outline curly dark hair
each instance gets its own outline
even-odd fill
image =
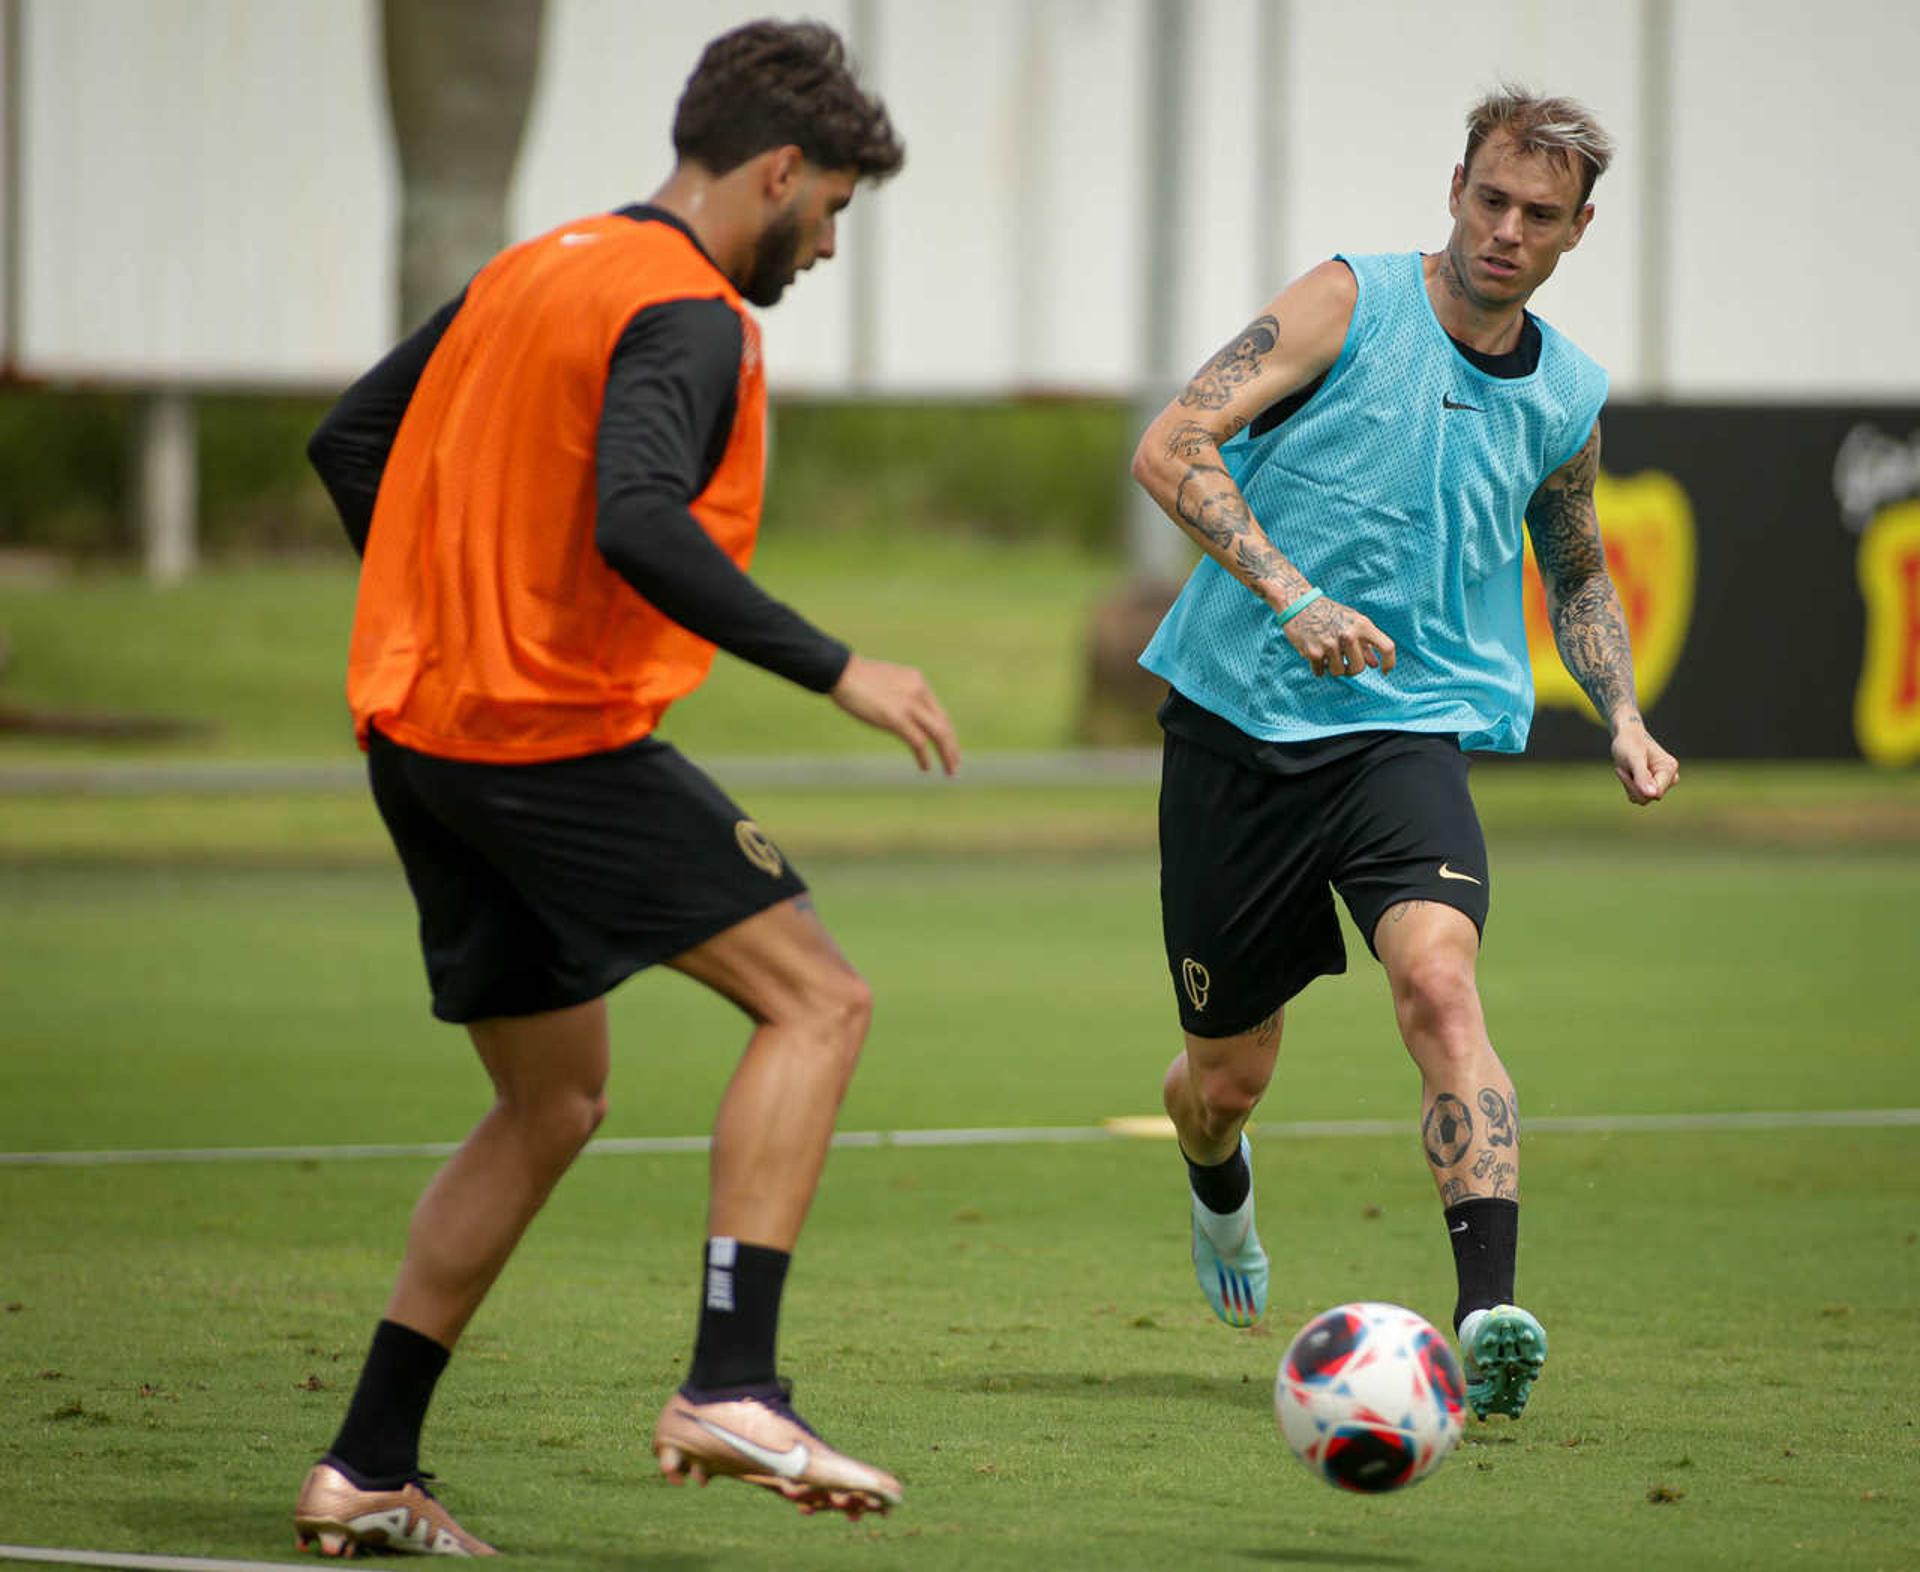
[[[843,40],[833,29],[821,23],[760,20],[739,27],[709,42],[688,80],[676,109],[672,133],[676,155],[720,176],[767,149],[796,144],[810,163],[823,169],[852,170],[861,179],[883,179],[899,172],[906,152],[879,97],[863,90],[854,75]]]

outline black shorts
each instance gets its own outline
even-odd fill
[[[507,765],[441,759],[405,748],[376,733],[370,739],[369,770],[374,796],[399,853],[416,903],[435,1016],[455,1022],[542,1012],[596,999],[634,972],[676,955],[806,888],[775,846],[705,774],[670,746],[651,737],[616,750],[547,763]]]
[[[1484,839],[1467,787],[1468,761],[1452,736],[1372,732],[1292,749],[1261,744],[1227,728],[1245,746],[1220,748],[1193,739],[1209,731],[1205,725],[1169,728],[1164,747],[1160,815],[1162,917],[1169,969],[1185,1031],[1200,1037],[1232,1036],[1257,1026],[1318,975],[1345,972],[1347,957],[1329,886],[1338,890],[1371,950],[1376,926],[1390,906],[1410,898],[1437,901],[1459,909],[1484,931],[1490,891]]]

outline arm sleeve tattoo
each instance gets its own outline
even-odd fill
[[[1277,346],[1279,337],[1277,319],[1269,313],[1258,318],[1212,357],[1195,375],[1177,401],[1184,407],[1217,410],[1229,403],[1235,390],[1257,374],[1261,363]]]
[[[1178,423],[1167,436],[1165,458],[1180,469],[1170,511],[1210,553],[1249,585],[1270,579],[1296,595],[1308,587],[1305,579],[1267,537],[1219,458],[1219,444],[1239,431],[1247,421],[1235,417],[1222,431],[1191,418]],[[1258,318],[1219,351],[1195,375],[1176,401],[1181,408],[1214,411],[1226,408],[1239,388],[1254,378],[1279,341],[1277,320],[1270,314]]]
[[[1600,454],[1600,429],[1597,423],[1581,451],[1539,488],[1525,511],[1546,593],[1549,616],[1562,662],[1586,693],[1605,722],[1638,717],[1630,646],[1624,611],[1607,570],[1594,497]]]

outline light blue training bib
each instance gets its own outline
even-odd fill
[[[1194,702],[1261,740],[1292,742],[1368,729],[1455,733],[1463,748],[1518,753],[1525,745],[1535,704],[1522,613],[1523,510],[1544,480],[1578,453],[1606,401],[1606,372],[1542,320],[1540,362],[1526,377],[1502,378],[1480,370],[1459,351],[1431,310],[1418,253],[1341,257],[1358,282],[1358,297],[1342,350],[1316,393],[1286,421],[1256,438],[1251,427],[1221,447],[1225,464],[1266,533],[1315,586],[1372,619],[1397,645],[1396,669],[1348,678],[1315,678],[1265,604],[1209,557],[1200,563],[1139,660]]]

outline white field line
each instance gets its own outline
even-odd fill
[[[135,1569],[139,1572],[253,1572],[257,1569],[300,1569],[299,1563],[154,1555],[0,1544],[0,1560],[109,1568]]]
[[[1680,1133],[1817,1128],[1883,1128],[1920,1126],[1920,1108],[1531,1117],[1523,1122],[1527,1133]],[[134,1149],[83,1151],[0,1152],[0,1167],[97,1167],[123,1165],[330,1161],[449,1156],[459,1147],[457,1142]],[[1099,1126],[938,1129],[840,1132],[832,1143],[839,1148],[991,1146],[1094,1143],[1131,1138],[1127,1132]],[[1411,1120],[1369,1119],[1257,1124],[1250,1128],[1258,1141],[1393,1136],[1411,1130]],[[586,1147],[586,1156],[648,1155],[705,1152],[710,1144],[707,1136],[597,1138]]]

